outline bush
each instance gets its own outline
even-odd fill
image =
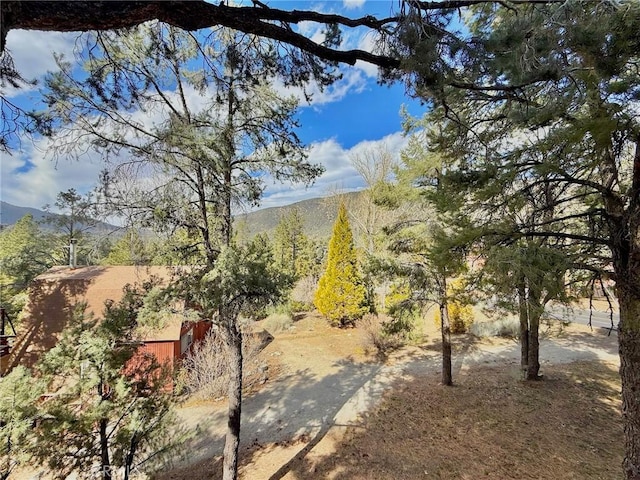
[[[462,334],[468,332],[474,321],[474,317],[473,308],[470,304],[467,294],[465,293],[466,283],[464,279],[460,277],[451,281],[447,288],[447,295],[451,298],[448,303],[448,309],[450,328],[451,333],[456,334]],[[435,319],[436,325],[440,328],[441,324],[440,309],[436,310]]]
[[[293,325],[293,321],[292,316],[284,313],[271,313],[262,323],[263,328],[269,332],[269,333],[273,334],[289,330]]]
[[[206,338],[195,346],[191,353],[185,358],[177,380],[178,391],[185,390],[196,398],[203,399],[213,399],[227,396],[229,382],[228,363],[226,358],[224,341],[216,329],[211,329]],[[264,336],[252,333],[243,334],[243,373],[244,387],[248,388],[256,381],[266,380],[266,368],[259,363],[257,357],[265,342]]]
[[[449,306],[449,313],[451,333],[456,334],[462,334],[468,332],[474,321],[474,315],[472,306],[468,305],[463,305],[453,301]]]
[[[289,303],[290,309],[292,313],[303,312],[310,312],[314,310],[315,308],[313,305],[305,302],[296,301],[292,299]]]
[[[294,312],[306,312],[313,311],[315,307],[313,306],[315,292],[317,288],[317,280],[312,276],[306,276],[296,282],[290,294],[290,301],[291,307]]]
[[[479,337],[495,337],[495,336],[507,338],[517,339],[519,335],[519,319],[512,317],[507,317],[496,320],[476,323],[470,326],[470,333]]]
[[[450,325],[450,330],[452,334],[463,334],[469,331],[474,322],[474,316],[472,306],[468,305],[462,305],[454,301],[448,304],[449,319]],[[437,326],[440,328],[441,324],[440,310],[438,308],[435,313],[434,320]]]
[[[389,333],[389,329],[385,328],[386,323],[380,320],[377,315],[370,314],[366,314],[358,321],[357,326],[364,332],[364,347],[366,352],[372,348],[375,349],[377,355],[384,359],[390,352],[399,348],[405,344],[406,340],[405,336],[399,333]]]

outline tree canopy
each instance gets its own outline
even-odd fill
[[[526,266],[529,313],[537,315],[544,306],[544,298],[560,289],[537,273],[555,271],[559,278],[565,268],[585,270],[615,281],[620,310],[619,334],[626,455],[623,463],[626,478],[640,478],[640,404],[635,394],[640,376],[637,359],[640,351],[640,130],[638,107],[640,95],[639,55],[640,5],[636,2],[566,2],[561,5],[535,5],[515,10],[499,7],[473,9],[467,23],[476,47],[473,55],[460,54],[452,65],[446,64],[438,81],[418,87],[434,106],[427,121],[432,127],[431,145],[445,159],[440,167],[440,185],[454,187],[455,209],[473,213],[474,224],[482,229],[483,236],[503,237],[503,243],[529,248],[528,257],[543,267]]]

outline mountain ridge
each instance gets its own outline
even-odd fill
[[[348,203],[358,198],[361,192],[350,192],[324,197],[317,197],[300,201],[283,206],[269,207],[249,212],[234,215],[235,230],[251,238],[258,234],[265,234],[272,236],[282,216],[289,214],[294,209],[298,210],[304,222],[304,229],[307,236],[317,239],[325,239],[330,237],[333,225],[337,216],[338,205],[341,200]],[[3,228],[13,225],[25,215],[31,214],[37,222],[42,222],[49,214],[42,210],[30,207],[23,207],[0,201],[0,224]],[[105,223],[104,225],[114,229],[119,228]]]

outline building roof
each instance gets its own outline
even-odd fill
[[[181,313],[176,313],[164,319],[162,328],[140,327],[136,329],[136,335],[139,340],[146,342],[171,341],[175,341],[180,339],[182,327],[184,321],[184,317]]]
[[[86,304],[87,313],[91,312],[97,319],[102,317],[105,301],[109,300],[118,301],[122,298],[125,286],[138,284],[156,277],[163,285],[184,270],[177,267],[143,266],[92,266],[71,268],[67,266],[53,268],[36,278],[29,289],[29,296],[20,325],[9,363],[10,367],[20,364],[33,365],[41,355],[55,345],[62,331],[73,314],[75,306],[82,302]],[[177,313],[166,319],[162,328],[158,329],[146,328],[138,330],[139,341],[170,341],[179,340],[183,321],[183,316]]]

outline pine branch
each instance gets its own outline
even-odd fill
[[[27,1],[5,0],[0,3],[1,22],[0,29],[0,52],[4,51],[7,31],[18,29],[69,32],[73,31],[112,30],[132,27],[151,20],[157,20],[190,31],[194,31],[218,25],[286,43],[325,60],[353,65],[360,60],[388,69],[400,68],[400,60],[389,56],[373,54],[359,49],[343,51],[320,44],[292,30],[291,25],[306,21],[329,25],[336,24],[351,28],[364,27],[382,34],[392,34],[395,26],[403,19],[402,15],[380,18],[370,15],[352,19],[341,15],[296,10],[288,11],[269,7],[259,2],[250,7],[241,7],[195,1],[76,1],[72,2],[54,1]],[[497,3],[509,5],[563,3],[559,0],[512,0],[504,3],[491,0],[453,0],[429,2],[409,1],[405,2],[422,11],[431,11],[469,7],[473,5]]]

